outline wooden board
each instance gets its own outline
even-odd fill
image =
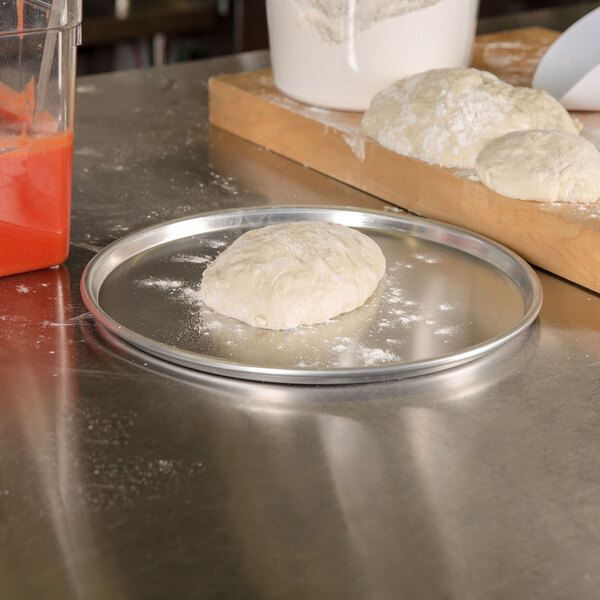
[[[596,292],[600,292],[600,204],[592,206],[525,202],[500,196],[473,179],[473,172],[438,167],[389,151],[362,134],[360,126],[361,114],[320,109],[296,102],[279,93],[274,86],[270,69],[213,77],[209,83],[209,111],[212,124],[419,215],[458,225],[494,239],[512,249],[530,262]],[[478,37],[475,48],[473,65],[495,72],[509,81],[523,84],[529,82],[542,53],[559,34],[544,29],[534,28]],[[576,113],[576,117],[584,123],[583,135],[600,147],[600,113]]]

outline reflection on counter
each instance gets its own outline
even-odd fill
[[[388,598],[386,590],[403,589],[411,582],[409,597],[434,597],[437,585],[461,562],[473,558],[474,548],[453,546],[457,553],[446,556],[444,549],[469,522],[468,513],[480,502],[471,483],[485,476],[485,460],[473,469],[476,453],[486,454],[486,438],[469,440],[472,420],[490,407],[496,386],[509,385],[517,368],[526,368],[536,351],[538,331],[534,330],[487,358],[444,373],[392,383],[365,385],[363,400],[348,400],[348,386],[311,387],[257,384],[192,372],[149,357],[101,331],[102,339],[88,329],[88,342],[106,362],[135,362],[141,369],[170,375],[179,392],[170,410],[193,425],[197,435],[176,443],[202,455],[204,467],[219,481],[218,489],[210,491],[199,476],[188,479],[199,503],[185,511],[191,530],[179,531],[175,543],[185,548],[194,546],[193,524],[202,524],[202,499],[208,494],[220,494],[223,509],[209,517],[220,521],[229,533],[226,564],[233,564],[239,577],[262,598],[309,598],[325,594],[329,598]],[[218,584],[218,566],[206,564],[199,569],[204,590]],[[452,520],[441,508],[449,501],[456,509]],[[415,577],[411,571],[421,568],[437,575]],[[123,557],[131,569],[135,568],[135,558]],[[388,544],[384,556],[377,551],[382,543]],[[384,414],[387,425],[383,431],[378,426]],[[414,551],[418,548],[428,548],[426,556]],[[328,531],[327,535],[317,536],[314,531]],[[290,539],[294,539],[294,550],[290,553]]]
[[[74,357],[75,334],[78,318],[73,313],[69,272],[65,266],[55,268],[0,279],[0,329],[2,370],[0,402],[5,403],[0,430],[0,498],[3,514],[12,518],[12,535],[18,532],[18,539],[4,538],[0,550],[0,578],[3,598],[42,598],[49,586],[62,598],[90,598],[89,589],[102,592],[93,598],[125,598],[112,588],[101,563],[81,571],[79,554],[82,547],[94,543],[84,499],[81,495],[80,448],[76,433],[79,422]],[[42,564],[51,564],[58,555],[65,571],[42,572],[23,579],[17,566],[34,556]],[[23,472],[23,465],[30,465],[29,470]]]

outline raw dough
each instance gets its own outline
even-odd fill
[[[201,285],[201,295],[204,302],[215,311],[255,326],[270,329],[286,329],[302,325],[317,324],[361,306],[375,290],[385,271],[385,258],[379,247],[372,239],[356,230],[342,225],[315,221],[301,221],[274,225],[246,232],[212,262],[205,270]]]
[[[476,174],[484,185],[505,196],[525,200],[556,202],[589,203],[596,202],[600,197],[600,153],[592,143],[577,135],[557,130],[529,130],[510,133],[494,140],[478,154],[476,166]]]
[[[493,74],[472,68],[433,69],[401,80],[378,93],[363,116],[362,125],[365,132],[384,146],[399,153],[417,158],[430,163],[449,167],[474,168],[477,154],[491,140],[512,131],[527,129],[561,129],[577,134],[580,126],[557,101],[545,91],[513,86],[500,80]]]

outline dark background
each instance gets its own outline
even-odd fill
[[[555,6],[563,6],[576,4],[576,2],[565,0],[481,0],[480,7],[480,16],[483,17],[497,15],[502,15],[507,13],[537,9]]]
[[[78,74],[85,74],[140,67],[212,57],[240,52],[268,48],[268,41],[265,8],[265,0],[83,0],[83,43],[79,53]],[[481,0],[478,34],[529,26],[541,26],[563,30],[592,9],[599,6],[600,2],[582,2],[563,0]]]

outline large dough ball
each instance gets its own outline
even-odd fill
[[[268,226],[247,232],[236,240],[208,266],[204,273],[201,285],[202,300],[216,312],[238,319],[253,326],[271,329],[286,329],[302,325],[317,324],[361,306],[375,290],[385,271],[385,258],[379,247],[371,238],[349,227],[325,222],[301,221]]]
[[[577,135],[557,130],[531,130],[510,133],[494,140],[481,151],[477,158],[476,173],[483,184],[502,195],[517,199],[554,202],[591,203],[600,199],[600,153],[592,143]]]
[[[493,74],[472,68],[434,69],[403,79],[378,93],[363,116],[362,125],[365,132],[389,149],[431,163],[449,167],[474,168],[477,154],[490,141],[511,131],[529,129],[559,129],[578,134],[579,126],[561,105],[545,91],[513,86],[500,80]]]

